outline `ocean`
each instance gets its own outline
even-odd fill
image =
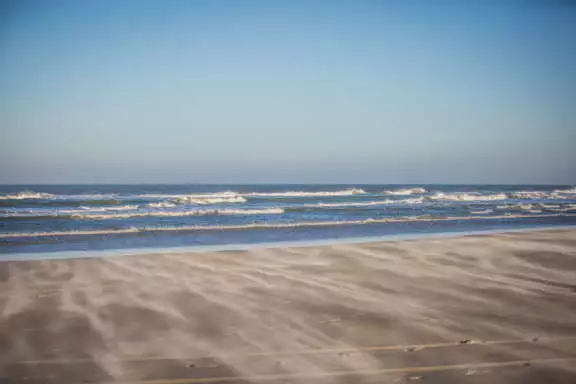
[[[75,251],[90,251],[265,243],[291,241],[338,240],[345,238],[497,230],[576,225],[576,187],[563,185],[246,185],[36,185],[0,186],[0,254]]]

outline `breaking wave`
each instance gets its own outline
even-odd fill
[[[123,219],[139,217],[178,217],[193,216],[216,215],[261,215],[280,214],[284,213],[284,209],[280,208],[271,208],[269,209],[212,209],[200,210],[178,211],[156,211],[136,212],[108,214],[88,213],[73,211],[61,211],[42,214],[43,213],[29,213],[31,214],[12,213],[1,215],[0,218],[5,219],[19,220],[26,219],[40,219],[63,218],[69,218],[75,220],[96,220]]]
[[[392,195],[403,195],[422,194],[427,192],[427,190],[419,187],[417,188],[400,189],[394,190],[390,190],[384,191],[385,194]]]
[[[576,204],[552,204],[536,203],[534,204],[512,204],[500,205],[496,206],[496,209],[503,210],[511,210],[533,212],[533,213],[538,212],[544,211],[555,212],[566,212],[571,211],[576,209]]]
[[[362,220],[324,221],[297,222],[287,223],[256,223],[232,225],[199,225],[172,227],[145,227],[120,229],[100,230],[57,231],[51,232],[33,232],[11,233],[1,233],[0,238],[44,237],[57,236],[92,235],[125,234],[148,232],[191,232],[196,231],[266,229],[300,228],[303,227],[325,227],[349,225],[362,225],[384,223],[409,222],[424,222],[445,221],[468,220],[481,220],[534,218],[567,216],[574,217],[576,214],[563,213],[551,214],[527,215],[528,214],[517,215],[508,213],[504,215],[484,216],[461,216],[433,217],[429,215],[398,218],[366,219]]]
[[[166,201],[161,201],[163,202],[152,203],[148,204],[149,207],[156,208],[168,208],[177,206],[174,203]]]
[[[255,192],[243,194],[244,196],[263,197],[303,197],[326,196],[346,196],[357,195],[366,193],[363,189],[357,188],[353,188],[344,190],[336,191],[296,191],[274,192]]]
[[[183,204],[197,204],[204,205],[208,204],[231,203],[243,203],[247,201],[244,197],[240,196],[222,197],[207,197],[201,198],[189,196],[180,197],[175,199],[176,202]]]
[[[16,194],[2,195],[0,196],[0,200],[13,200],[36,199],[49,199],[54,197],[56,195],[54,195],[47,193],[31,192],[27,191],[23,191]]]
[[[320,208],[324,207],[327,208],[350,207],[355,207],[374,206],[399,204],[397,205],[406,204],[420,204],[424,202],[423,197],[416,198],[395,200],[388,199],[384,200],[369,201],[363,202],[351,202],[331,203],[327,203],[305,204],[299,207],[313,208],[317,207]]]
[[[511,192],[507,195],[512,199],[527,199],[531,200],[546,199],[566,199],[567,197],[562,195],[555,191],[551,193],[542,191],[519,191],[515,192]]]
[[[493,210],[489,208],[484,210],[478,211],[470,211],[470,214],[476,215],[487,214],[493,213]]]
[[[553,191],[556,193],[569,194],[576,194],[576,187],[572,187],[572,188],[557,190]]]
[[[85,212],[97,212],[118,211],[136,210],[140,207],[137,205],[125,205],[123,206],[102,207],[98,207],[94,208],[95,207],[80,206],[79,209]],[[69,212],[67,213],[79,212],[79,210],[70,210],[68,211],[59,211],[62,212]]]
[[[217,198],[227,198],[239,196],[241,195],[237,192],[231,191],[224,191],[220,192],[209,193],[197,194],[146,194],[132,195],[135,197],[147,199],[151,198],[153,199],[157,198],[166,199],[184,199],[189,198],[193,199],[196,198],[200,199]]]
[[[507,195],[503,193],[487,195],[481,195],[477,194],[460,192],[454,193],[445,193],[439,192],[432,196],[428,196],[427,199],[431,200],[450,201],[485,201],[504,200],[509,199]]]

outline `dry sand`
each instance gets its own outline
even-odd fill
[[[142,382],[147,383],[240,383],[259,382],[304,383],[576,383],[576,230],[542,231],[389,242],[200,253],[159,254],[112,258],[0,262],[0,383]]]

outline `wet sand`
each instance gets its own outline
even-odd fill
[[[315,383],[576,383],[576,229],[553,230],[400,241],[204,253],[176,253],[90,259],[28,261],[0,262],[0,383],[249,383],[254,382]]]

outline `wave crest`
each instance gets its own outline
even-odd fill
[[[117,214],[75,214],[71,215],[71,219],[82,220],[97,220],[118,219],[122,219],[140,217],[180,217],[193,216],[216,215],[261,215],[280,214],[284,213],[284,209],[280,208],[271,208],[267,209],[211,209],[201,210],[179,211],[152,211]]]
[[[403,195],[422,194],[427,192],[427,190],[426,189],[419,187],[415,188],[410,188],[404,189],[390,190],[384,191],[385,194],[392,195]]]
[[[231,203],[243,203],[247,201],[244,197],[240,196],[222,197],[206,197],[200,198],[192,196],[186,196],[175,199],[176,202],[183,204],[197,204],[204,205],[208,204]]]
[[[245,194],[245,196],[262,197],[303,197],[326,196],[346,196],[363,194],[367,193],[363,189],[357,188],[351,188],[346,190],[334,191],[296,191],[274,192],[254,192]]]
[[[384,200],[371,201],[361,202],[353,202],[331,203],[327,203],[307,204],[301,206],[303,207],[311,208],[316,207],[332,207],[336,208],[341,207],[358,207],[371,206],[401,204],[420,204],[424,202],[423,197],[416,198],[395,200],[388,199]]]
[[[554,191],[555,193],[570,194],[576,194],[576,187],[572,187],[572,188],[556,190]]]
[[[44,193],[27,191],[23,191],[15,194],[4,195],[0,196],[0,200],[12,200],[35,199],[47,199],[52,198],[56,195],[53,195],[48,193]]]
[[[444,221],[467,220],[485,220],[503,219],[547,217],[574,217],[576,214],[565,213],[547,214],[517,214],[507,213],[503,215],[485,216],[456,216],[436,217],[428,215],[399,218],[372,218],[361,220],[319,221],[284,223],[257,223],[230,225],[202,225],[171,227],[147,227],[110,230],[61,231],[45,232],[5,233],[0,233],[0,238],[42,237],[57,236],[90,235],[125,234],[147,232],[183,232],[219,230],[273,229],[308,227],[324,227],[348,225],[358,225],[403,222],[421,222]]]
[[[427,199],[431,200],[450,201],[485,201],[504,200],[509,199],[507,195],[503,193],[486,195],[482,195],[471,193],[458,192],[454,193],[445,193],[439,192],[432,196],[428,196]]]
[[[177,206],[174,203],[166,201],[161,201],[163,202],[152,203],[148,204],[149,207],[154,208],[168,208]]]

